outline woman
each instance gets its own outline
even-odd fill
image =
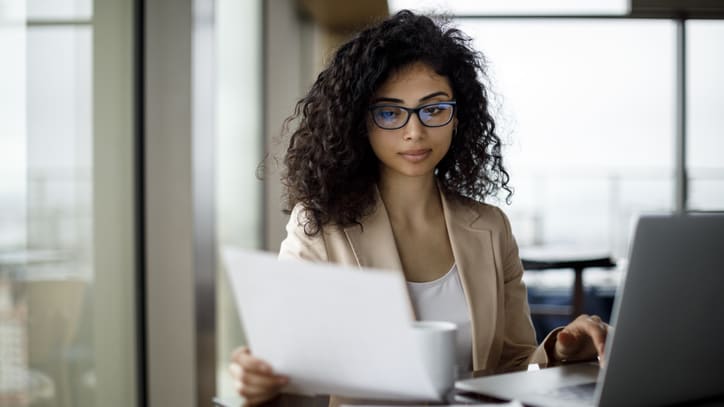
[[[405,10],[362,32],[340,48],[287,122],[297,122],[285,159],[286,169],[284,180],[292,213],[279,257],[397,270],[404,272],[417,318],[455,321],[459,331],[458,360],[465,373],[525,368],[530,363],[552,364],[569,360],[584,360],[602,356],[607,328],[598,317],[581,316],[564,328],[552,332],[537,348],[522,278],[523,270],[507,218],[500,209],[482,202],[502,189],[511,195],[486,91],[480,79],[485,77],[482,56],[471,48],[469,38],[459,31]],[[253,356],[247,348],[235,351],[231,369],[241,395],[252,405],[273,399],[289,379],[274,373],[271,366]]]

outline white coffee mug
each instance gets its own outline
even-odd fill
[[[441,321],[414,321],[412,330],[420,352],[420,356],[424,367],[429,376],[436,391],[442,396],[452,389],[456,378],[457,371],[456,348],[457,327],[454,323]]]

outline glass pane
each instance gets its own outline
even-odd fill
[[[217,220],[218,248],[230,245],[247,248],[257,248],[261,246],[262,184],[256,177],[256,168],[261,160],[262,143],[261,114],[261,26],[257,17],[261,12],[261,1],[252,1],[221,0],[216,3],[217,81],[216,153],[217,157]],[[236,347],[242,345],[244,340],[231,290],[223,270],[219,270],[217,281],[217,395],[232,400],[237,399],[227,369],[231,352]]]
[[[688,59],[687,76],[688,115],[687,128],[688,135],[687,146],[687,158],[689,182],[689,190],[688,205],[690,209],[703,210],[724,210],[724,132],[724,79],[721,74],[724,69],[724,21],[689,21],[687,25],[687,55]]]
[[[29,21],[38,20],[89,20],[92,16],[92,0],[27,0],[27,15]]]
[[[114,292],[127,293],[134,282],[132,235],[123,231],[106,227],[117,219],[133,219],[132,191],[123,181],[133,178],[132,159],[120,171],[107,173],[108,163],[96,163],[97,146],[93,126],[93,48],[94,34],[91,25],[27,26],[20,24],[13,33],[1,26],[0,43],[4,58],[0,68],[1,85],[0,100],[0,238],[0,406],[88,407],[97,405],[122,406],[134,405],[134,382],[113,382],[115,388],[123,387],[124,400],[116,400],[111,393],[98,390],[108,385],[102,372],[109,358],[114,358],[113,371],[134,373],[135,354],[119,344],[134,343],[133,304],[112,310],[113,319],[100,317],[116,300],[99,289],[107,285],[107,270],[130,264],[114,277]],[[118,210],[97,206],[96,182],[108,181],[130,199]],[[108,236],[117,236],[120,245],[98,251]],[[102,355],[98,340],[105,339],[113,348],[112,355]],[[123,334],[109,340],[101,334],[106,331],[116,332],[120,326]],[[112,109],[123,110],[129,108],[115,104]],[[105,263],[113,263],[113,267],[98,268]],[[126,151],[115,151],[117,155],[125,157]]]
[[[91,32],[90,28],[58,27],[38,28],[28,30],[27,67],[27,158],[26,169],[27,201],[26,238],[22,252],[26,258],[23,266],[14,277],[18,303],[23,305],[27,311],[26,341],[30,379],[28,393],[31,399],[47,399],[64,406],[73,404],[89,390],[76,374],[92,376],[91,340],[87,321],[92,282],[91,185],[90,95],[91,77]],[[45,383],[46,390],[35,389],[33,382]]]
[[[26,69],[26,34],[24,25],[25,17],[22,7],[9,8],[8,0],[0,0],[0,50],[2,50],[3,61],[0,65],[0,209],[0,248],[21,249],[25,240],[26,193],[27,189],[25,180],[26,162],[26,91],[25,87]],[[19,4],[10,1],[9,4]]]
[[[669,21],[613,20],[460,20],[459,27],[474,38],[475,45],[488,59],[498,126],[506,144],[505,158],[516,191],[509,212],[520,245],[575,245],[605,251],[617,256],[626,256],[631,219],[640,212],[670,210],[673,203],[673,155],[675,124],[675,26]]]
[[[26,99],[25,80],[26,52],[25,11],[22,3],[5,0],[0,0],[0,45],[3,61],[0,65],[0,406],[13,405],[27,398],[28,391],[27,370],[28,361],[27,348],[27,311],[23,304],[18,302],[14,293],[16,289],[14,277],[24,265],[24,250],[26,238],[27,186],[25,181],[26,161],[26,120],[25,113]]]

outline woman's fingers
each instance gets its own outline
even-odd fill
[[[238,393],[246,399],[247,405],[255,405],[268,400],[276,396],[282,387],[288,383],[288,378],[284,376],[274,374],[270,365],[262,360],[254,357],[247,347],[239,347],[232,353],[231,362],[229,366],[229,371],[234,380],[234,385]]]
[[[271,376],[262,376],[251,374],[242,375],[242,380],[237,385],[237,390],[241,396],[245,398],[248,405],[254,405],[271,399],[277,395],[282,386],[288,382],[287,377],[273,375]]]
[[[250,370],[259,372],[264,373],[271,373],[271,367],[266,363],[260,359],[256,358],[253,355],[252,356],[248,347],[240,347],[235,350],[232,354],[232,362],[238,363],[245,370]]]
[[[265,375],[272,375],[273,371],[270,365],[262,360],[254,357],[246,347],[243,347],[236,350],[232,356],[232,366],[237,365],[238,367],[233,369],[238,373],[235,377],[239,376],[239,370],[252,374]],[[235,375],[233,371],[231,375]]]
[[[578,355],[582,353],[586,344],[586,339],[582,337],[580,332],[574,327],[568,326],[558,333],[555,347],[556,359],[562,361],[576,360]]]
[[[608,325],[603,322],[598,316],[594,315],[585,319],[586,324],[584,325],[584,329],[588,336],[591,339],[599,357],[603,358],[604,354],[606,340],[608,332]]]
[[[268,374],[270,375],[248,372],[242,372],[240,380],[243,385],[247,388],[262,389],[275,388],[283,386],[288,381],[286,377],[280,375]]]
[[[239,364],[235,362],[231,362],[229,365],[228,369],[230,374],[235,381],[240,381],[243,370]]]
[[[584,360],[596,357],[603,358],[605,343],[608,331],[608,325],[603,322],[598,316],[581,315],[558,333],[555,347],[556,359],[563,361]]]

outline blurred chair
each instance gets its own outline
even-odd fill
[[[553,269],[572,269],[574,273],[574,280],[571,289],[571,304],[566,306],[543,304],[530,304],[531,314],[545,316],[565,316],[572,320],[579,315],[584,313],[585,295],[583,280],[583,271],[588,268],[612,268],[616,266],[615,262],[609,254],[576,248],[554,247],[541,247],[521,250],[521,259],[525,271],[539,271]]]
[[[23,281],[25,302],[28,312],[28,327],[27,332],[28,354],[28,361],[31,369],[45,373],[55,382],[56,398],[54,405],[61,407],[73,406],[68,362],[66,354],[74,338],[79,323],[83,301],[87,287],[87,282],[79,279],[40,279]]]
[[[29,369],[28,364],[28,347],[27,334],[28,314],[26,301],[16,302],[11,281],[0,278],[0,407],[29,407],[55,405],[55,384],[49,376],[37,370]]]

